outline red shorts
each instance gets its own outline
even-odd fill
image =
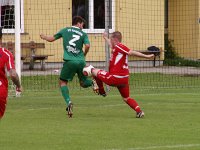
[[[119,76],[110,74],[110,73],[103,70],[100,70],[97,75],[97,78],[101,80],[103,82],[108,85],[117,87],[120,93],[123,98],[128,98],[129,96],[129,77],[127,76]]]

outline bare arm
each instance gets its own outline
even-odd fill
[[[133,56],[137,56],[138,57],[150,59],[156,57],[154,56],[156,55],[152,54],[147,55],[140,52],[135,51],[131,50],[130,50],[128,54],[128,55]]]
[[[112,47],[110,40],[108,37],[107,33],[104,32],[103,35],[103,37],[110,47]]]
[[[10,69],[10,71],[9,71],[12,82],[16,85],[16,87],[20,92],[21,90],[21,86],[18,74],[17,74],[15,69]]]
[[[49,42],[52,42],[56,40],[54,37],[55,36],[49,36],[42,34],[40,34],[40,38]]]
[[[84,56],[86,56],[89,51],[90,47],[90,44],[86,44],[85,47]]]

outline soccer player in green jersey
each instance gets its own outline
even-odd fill
[[[69,93],[69,90],[67,85],[68,81],[72,81],[73,77],[77,73],[80,82],[80,86],[86,88],[92,85],[93,84],[92,80],[86,79],[88,78],[83,75],[82,71],[86,64],[85,59],[85,57],[88,52],[90,47],[90,43],[88,37],[88,35],[82,31],[85,22],[83,18],[79,16],[75,16],[72,21],[72,26],[70,27],[66,27],[60,30],[59,32],[52,36],[48,36],[43,34],[40,35],[41,39],[45,40],[49,42],[53,42],[54,41],[61,38],[63,39],[63,45],[64,53],[63,58],[64,62],[60,75],[60,81],[59,83],[61,91],[63,97],[66,102],[67,106],[66,110],[69,117],[71,118],[73,113],[72,110],[73,107]],[[82,50],[83,46],[84,44],[85,46],[84,51]]]

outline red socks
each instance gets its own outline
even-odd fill
[[[133,109],[134,109],[137,113],[141,111],[140,107],[139,106],[135,100],[131,98],[128,98],[126,103]]]
[[[97,84],[99,88],[99,94],[101,94],[101,95],[106,93],[104,89],[103,82],[101,80],[94,76],[93,78],[95,79]]]

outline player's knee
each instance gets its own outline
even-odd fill
[[[127,98],[123,98],[124,102],[127,102],[129,98],[128,96]]]
[[[85,88],[84,82],[81,81],[80,84],[81,87]]]
[[[0,112],[0,120],[3,118],[4,114],[4,112]]]
[[[60,79],[59,84],[61,86],[67,86],[67,84],[68,82]]]
[[[81,81],[80,84],[81,87],[85,88],[90,87],[88,85]]]
[[[84,81],[80,81],[80,86],[84,88],[88,88],[88,87],[92,86],[92,81],[90,80],[86,80]]]

